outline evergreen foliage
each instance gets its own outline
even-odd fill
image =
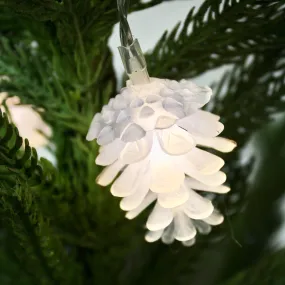
[[[126,221],[116,201],[107,190],[95,184],[95,178],[101,169],[93,163],[98,150],[96,143],[87,143],[85,137],[93,115],[116,93],[117,82],[112,63],[112,56],[107,43],[117,19],[116,0],[0,0],[0,92],[7,92],[9,97],[18,96],[23,104],[30,104],[53,129],[51,143],[55,145],[56,166],[43,159],[38,159],[36,150],[20,137],[17,129],[8,119],[5,113],[0,115],[0,284],[75,284],[170,284],[221,285],[283,284],[284,276],[281,265],[285,260],[283,251],[273,253],[269,245],[270,239],[280,223],[277,205],[284,192],[285,162],[285,118],[270,123],[273,114],[285,112],[285,31],[284,27],[285,1],[233,0],[205,0],[198,10],[190,9],[186,20],[171,31],[164,33],[154,49],[146,55],[150,75],[165,78],[191,78],[228,63],[234,67],[212,86],[215,94],[210,110],[220,115],[226,127],[223,135],[238,142],[238,150],[225,156],[226,164],[225,168],[232,191],[224,197],[215,197],[214,201],[227,217],[224,223],[207,236],[200,236],[194,248],[183,248],[179,243],[167,247],[161,243],[147,244],[143,239],[145,214],[132,221]],[[255,145],[258,162],[240,163],[241,151],[255,132]],[[153,0],[146,3],[132,0],[131,11],[137,11],[159,4],[162,0]],[[256,174],[248,180],[253,165]]]

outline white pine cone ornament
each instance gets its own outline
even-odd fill
[[[203,234],[209,233],[212,225],[217,225],[223,222],[223,216],[215,210],[210,200],[201,196],[198,192],[203,191],[218,193],[227,193],[230,189],[222,184],[226,181],[226,175],[220,171],[225,162],[219,157],[199,148],[199,146],[213,148],[222,152],[230,152],[235,148],[236,143],[225,138],[217,137],[223,130],[223,124],[219,122],[219,117],[209,112],[200,110],[210,99],[213,91],[208,87],[200,87],[187,80],[176,81],[164,79],[151,78],[149,84],[133,85],[128,81],[127,87],[104,107],[101,112],[94,116],[86,140],[96,139],[100,147],[99,154],[96,159],[96,164],[106,166],[102,173],[97,177],[97,183],[103,186],[113,183],[111,187],[111,192],[114,196],[123,198],[120,204],[122,210],[127,211],[126,215],[127,219],[133,219],[154,201],[155,205],[146,223],[148,231],[145,237],[148,242],[153,242],[161,238],[164,243],[171,243],[175,239],[181,241],[187,246],[194,244],[197,231]]]

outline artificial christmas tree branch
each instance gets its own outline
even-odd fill
[[[282,1],[264,2],[256,3],[259,1],[232,1],[208,0],[203,3],[197,12],[191,9],[181,29],[179,24],[171,31],[163,35],[152,52],[147,55],[147,59],[150,71],[155,75],[162,74],[168,77],[175,79],[182,76],[187,77],[194,77],[205,71],[218,67],[225,64],[242,62],[244,58],[250,54],[259,54],[263,52],[285,46],[285,38],[284,29],[281,28],[283,21]],[[269,22],[265,19],[271,19]]]
[[[5,114],[0,113],[0,117],[1,135],[0,140],[1,142],[0,155],[2,163],[1,164],[1,181],[10,187],[14,187],[18,183],[22,183],[27,184],[31,186],[36,186],[42,183],[46,183],[49,176],[44,173],[42,166],[38,162],[37,154],[34,148],[31,148],[27,139],[25,141],[25,145],[23,153],[20,149],[23,141],[21,137],[19,136],[17,128],[10,124]]]
[[[253,56],[247,58],[240,64],[236,65],[231,72],[227,72],[215,88],[217,90],[213,110],[216,113],[223,114],[224,122],[232,126],[228,131],[227,136],[239,141],[242,147],[248,140],[250,135],[267,122],[271,120],[274,113],[284,112],[285,108],[285,103],[283,99],[285,88],[283,81],[285,70],[284,66],[280,66],[280,60],[284,55],[284,50],[277,48],[273,56],[268,56],[271,52],[267,52],[261,55]],[[235,180],[235,169],[242,167],[237,165],[238,155],[236,154],[232,156],[229,171],[229,179],[233,173],[233,180]],[[239,109],[237,110],[234,108],[232,102],[239,102]],[[248,114],[252,114],[250,120],[246,119]],[[260,94],[268,94],[265,96],[260,96]],[[222,90],[228,90],[224,94]],[[248,63],[250,59],[252,64]]]
[[[43,189],[51,189],[55,182],[53,174],[54,170],[52,166],[42,159],[40,164],[38,161],[36,150],[30,148],[27,140],[25,140],[25,149],[21,152],[22,139],[19,135],[17,129],[9,123],[7,117],[1,113],[0,118],[1,134],[0,138],[1,146],[0,150],[1,176],[0,190],[1,196],[1,217],[3,229],[7,234],[8,238],[19,246],[14,245],[14,251],[17,252],[17,258],[24,258],[26,254],[30,254],[32,259],[39,262],[39,270],[36,274],[39,281],[41,272],[45,272],[45,278],[49,280],[49,284],[56,284],[53,274],[50,270],[50,257],[48,257],[46,250],[51,251],[51,240],[44,241],[44,230],[48,229],[48,224],[45,218],[43,218],[37,208],[37,201],[41,199]],[[59,256],[55,256],[51,259],[59,258]],[[31,272],[30,268],[26,269]]]

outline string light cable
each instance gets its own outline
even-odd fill
[[[120,53],[121,57],[125,70],[133,84],[141,84],[150,82],[146,64],[146,61],[140,46],[138,40],[133,38],[131,30],[129,24],[127,20],[127,16],[129,5],[129,0],[117,0],[119,18],[120,26],[120,34],[121,46],[118,48]]]

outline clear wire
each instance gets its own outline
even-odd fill
[[[128,25],[127,17],[129,6],[129,0],[117,0],[117,4],[119,17],[120,27],[120,35],[121,45],[126,47],[131,45],[134,41],[129,24]]]
[[[129,77],[132,84],[142,84],[149,83],[150,79],[148,73],[145,58],[142,51],[140,46],[138,40],[133,38],[130,27],[127,20],[127,16],[129,7],[129,0],[117,0],[118,11],[120,26],[120,34],[121,46],[118,47],[125,69],[125,70]]]

